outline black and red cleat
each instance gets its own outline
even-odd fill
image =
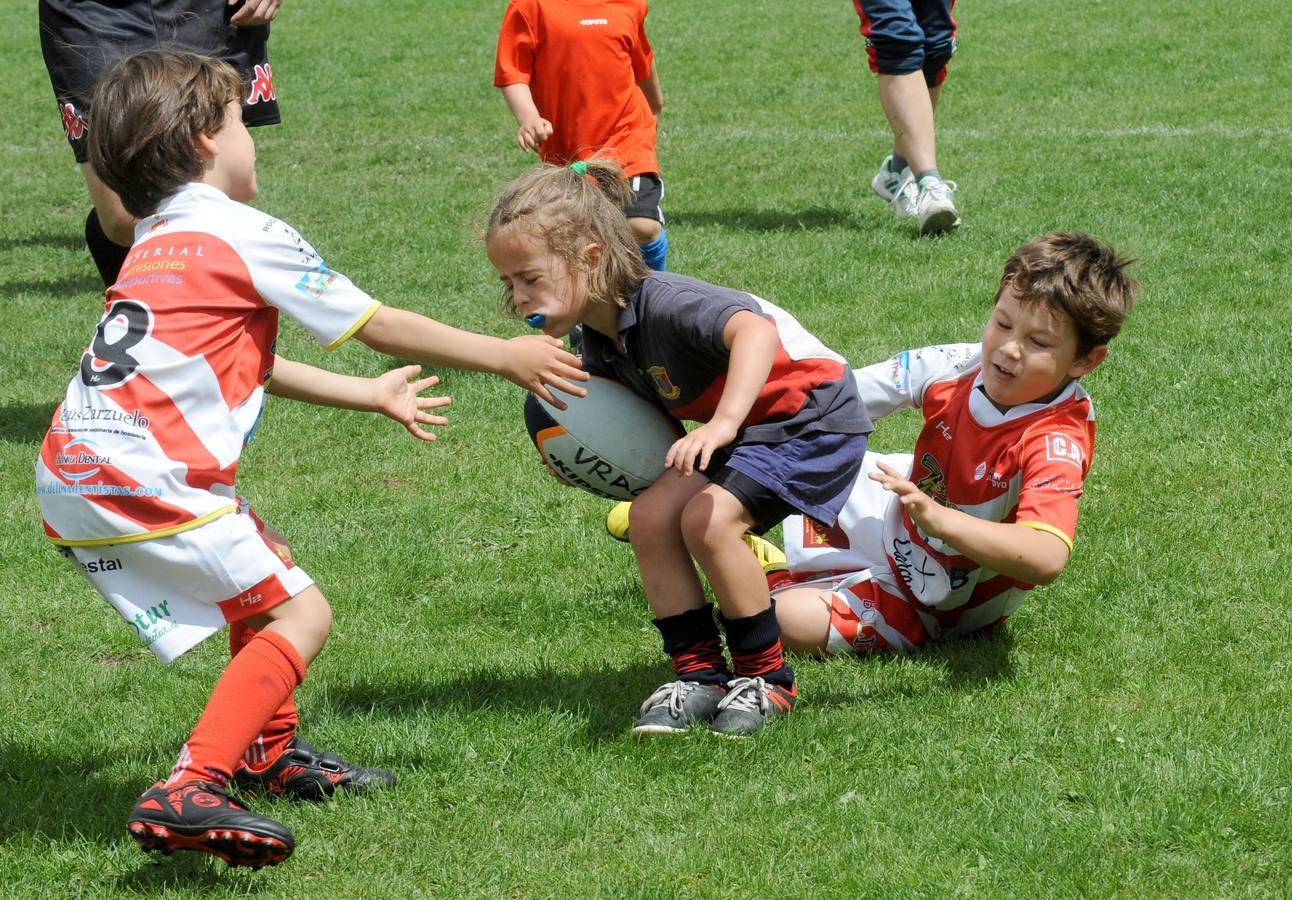
[[[254,813],[228,796],[224,788],[208,782],[188,782],[169,787],[159,782],[138,798],[126,825],[144,852],[157,851],[168,855],[180,849],[210,854],[224,859],[230,866],[248,866],[255,868],[277,864],[287,859],[294,850],[294,837],[286,827],[271,819]]]
[[[235,772],[234,782],[241,790],[267,792],[274,795],[312,801],[324,800],[334,795],[338,789],[346,793],[361,794],[394,786],[396,779],[393,773],[381,768],[360,766],[348,762],[334,752],[320,753],[308,742],[294,738],[273,764],[261,772],[255,772],[243,765]]]

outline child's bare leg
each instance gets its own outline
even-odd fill
[[[742,539],[754,523],[750,514],[735,496],[724,488],[709,485],[686,504],[681,520],[681,528],[688,554],[695,559],[707,578],[724,616],[730,618],[745,617],[757,614],[771,606],[766,577],[757,559]]]
[[[705,605],[704,592],[682,534],[682,512],[692,497],[710,483],[702,475],[682,476],[671,469],[633,501],[630,512],[630,541],[640,570],[644,591],[656,618],[673,616]]]
[[[782,640],[787,649],[804,655],[825,656],[830,622],[830,592],[805,586],[776,591],[775,596],[776,616],[782,630]]]

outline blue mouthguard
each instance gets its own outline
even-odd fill
[[[544,326],[546,319],[544,314],[536,313],[524,317],[525,324],[532,328],[538,329]]]

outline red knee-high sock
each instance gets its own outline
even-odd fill
[[[251,742],[302,681],[306,672],[306,664],[289,640],[274,632],[262,631],[251,638],[230,662],[220,677],[202,714],[167,781],[172,785],[194,780],[207,780],[225,784]]]
[[[260,771],[276,761],[295,736],[299,719],[293,691],[251,742],[243,756],[243,761],[251,770]],[[234,622],[229,625],[230,655],[234,658],[250,640],[260,633],[243,622]]]

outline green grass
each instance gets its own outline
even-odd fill
[[[751,290],[785,306],[853,362],[872,362],[904,347],[977,337],[1004,257],[1022,240],[1052,228],[1086,228],[1137,258],[1145,295],[1105,366],[1087,380],[1101,419],[1074,559],[1060,581],[1035,593],[998,638],[935,647],[912,657],[799,661],[801,708],[753,740],[634,741],[627,732],[638,702],[668,673],[627,548],[601,534],[605,503],[551,483],[524,437],[517,389],[479,375],[444,373],[453,422],[436,446],[418,446],[385,420],[275,401],[241,468],[240,488],[284,534],[334,605],[336,628],[299,695],[312,741],[398,770],[399,790],[374,799],[270,809],[296,832],[300,849],[284,867],[254,874],[189,855],[154,864],[136,850],[122,824],[135,795],[170,765],[224,661],[219,638],[165,669],[41,537],[30,471],[42,432],[99,314],[96,281],[80,242],[85,190],[66,150],[39,53],[34,9],[0,8],[0,296],[5,322],[0,340],[0,609],[0,894],[5,896],[530,897],[631,896],[1287,896],[1292,888],[1287,488],[1292,483],[1288,191],[1292,178],[1292,97],[1286,77],[1286,31],[1265,1],[1233,0],[1219,29],[1214,5],[1003,0],[960,7],[961,45],[939,114],[940,165],[960,185],[965,225],[954,237],[916,241],[868,191],[886,133],[848,3],[656,1],[649,21],[667,99],[661,145],[675,270]],[[501,2],[292,0],[275,27],[272,54],[285,124],[257,132],[263,206],[298,226],[332,263],[380,298],[462,326],[510,336],[476,231],[492,195],[526,165],[490,76]],[[279,347],[302,360],[365,375],[388,363],[356,344],[327,357],[289,323]],[[909,446],[918,425],[909,415],[880,423],[873,445],[889,451]]]

